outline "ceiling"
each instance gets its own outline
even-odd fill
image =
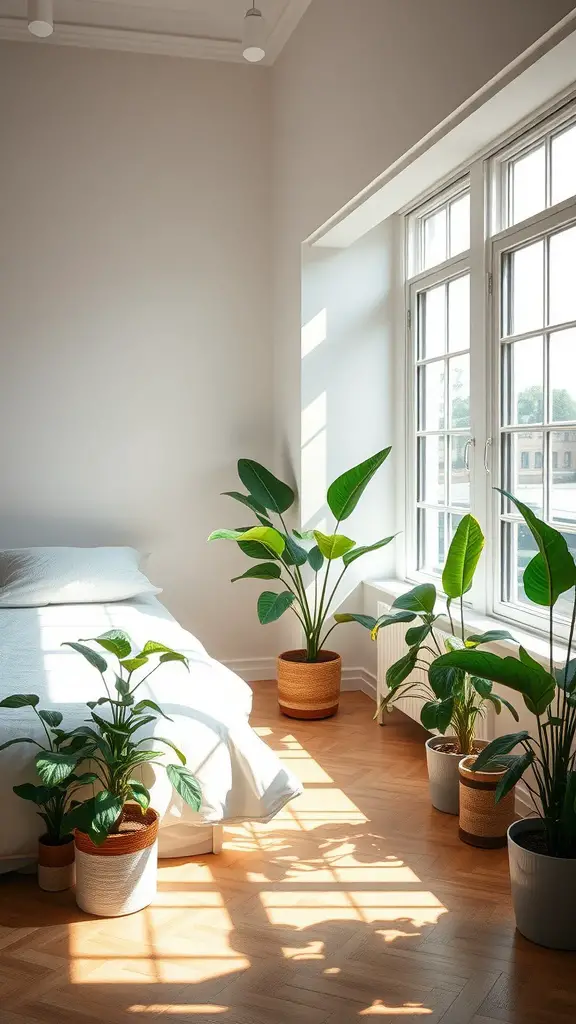
[[[251,0],[54,0],[54,34],[47,40],[37,40],[27,31],[26,0],[0,0],[0,38],[30,42],[36,45],[68,45],[163,54],[238,62],[243,61],[240,46],[243,16]],[[308,7],[312,0],[256,0],[266,21],[268,40],[265,64],[273,63]]]

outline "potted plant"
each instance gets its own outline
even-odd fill
[[[82,738],[84,756],[92,762],[100,788],[96,794],[78,803],[66,816],[65,827],[75,830],[76,862],[76,900],[82,910],[100,916],[119,916],[140,910],[151,902],[156,892],[158,813],[150,806],[150,790],[134,775],[144,764],[157,765],[164,768],[173,787],[185,802],[197,811],[201,803],[200,787],[194,775],[185,767],[186,758],[170,739],[154,735],[141,736],[140,731],[161,716],[171,721],[153,700],[137,698],[136,693],[148,677],[165,663],[177,661],[188,667],[186,656],[158,642],[148,641],[139,652],[133,653],[131,639],[123,631],[115,629],[90,640],[67,644],[79,653],[100,673],[106,695],[87,704],[90,711],[89,724],[74,729],[70,736]],[[158,742],[174,750],[180,764],[164,764],[154,746]],[[101,653],[88,646],[91,641],[116,657],[119,667],[107,679],[108,663]],[[54,753],[52,762],[60,764],[64,780],[69,764],[65,754]],[[141,676],[140,670],[156,658],[156,665]]]
[[[30,707],[36,715],[46,737],[45,745],[32,737],[21,737],[9,740],[0,746],[1,750],[16,744],[26,743],[36,746],[35,767],[40,780],[40,785],[28,782],[13,786],[15,795],[36,805],[38,814],[44,823],[45,829],[38,841],[38,879],[40,887],[46,891],[61,891],[71,887],[74,881],[74,840],[66,821],[67,813],[75,804],[74,795],[81,787],[94,782],[97,778],[94,773],[86,772],[79,775],[74,772],[84,755],[84,740],[79,737],[73,737],[60,728],[63,718],[60,712],[52,710],[38,710],[39,696],[32,694],[15,694],[0,701],[0,708],[15,709]]]
[[[576,565],[563,535],[535,516],[531,509],[504,490],[502,497],[516,506],[532,535],[539,550],[524,570],[523,585],[527,599],[549,610],[549,655],[544,666],[520,646],[518,659],[472,650],[450,652],[437,662],[439,672],[455,670],[481,674],[485,678],[521,693],[528,711],[535,716],[536,735],[524,730],[495,738],[480,754],[473,766],[478,772],[506,760],[507,770],[497,789],[496,800],[501,800],[522,777],[534,802],[536,816],[517,821],[507,830],[513,901],[517,927],[524,936],[539,944],[558,949],[576,950],[576,753],[574,746],[576,731],[576,660],[571,657],[576,623],[576,599],[573,607],[565,659],[559,667],[554,662],[554,607],[560,595],[572,590],[576,583]]]
[[[283,588],[280,592],[264,591],[257,601],[258,618],[263,626],[276,621],[290,608],[302,626],[306,648],[284,652],[276,661],[280,710],[287,716],[303,719],[327,718],[338,711],[341,671],[341,660],[338,654],[324,647],[336,624],[327,625],[337,589],[350,565],[360,557],[389,543],[394,537],[387,537],[365,546],[357,546],[355,541],[338,532],[341,523],[351,515],[370,480],[387,458],[392,449],[386,448],[339,477],[327,490],[327,503],[336,522],[334,533],[327,535],[317,530],[302,532],[289,530],[285,515],[295,502],[296,495],[290,486],[278,479],[263,466],[251,460],[239,459],[238,474],[248,493],[224,492],[252,511],[260,525],[233,530],[223,529],[211,533],[209,540],[225,539],[235,541],[246,555],[259,563],[231,581],[257,579],[278,581]],[[339,571],[334,582],[333,565],[337,563]],[[313,583],[306,586],[311,574]]]
[[[480,526],[473,516],[467,515],[462,518],[450,545],[442,577],[442,585],[447,598],[445,609],[452,634],[443,640],[436,633],[434,625],[440,616],[435,611],[437,596],[436,587],[431,583],[421,584],[397,598],[389,612],[378,619],[356,614],[336,614],[337,621],[355,621],[370,629],[374,640],[380,629],[400,623],[410,623],[418,618],[421,624],[409,627],[406,633],[407,654],[388,668],[386,675],[388,690],[377,714],[390,710],[400,698],[410,695],[422,698],[421,722],[427,730],[439,732],[425,741],[431,799],[434,807],[446,813],[459,814],[459,763],[463,757],[478,752],[485,743],[475,739],[475,723],[478,716],[483,714],[489,701],[499,714],[504,704],[517,719],[516,710],[505,700],[492,692],[492,684],[476,673],[455,669],[450,672],[434,672],[438,659],[447,650],[476,647],[496,640],[513,639],[507,631],[497,630],[465,637],[463,597],[471,588],[475,571],[484,545],[484,539]],[[459,599],[459,636],[452,616],[451,603]],[[420,670],[418,679],[410,678],[416,670]]]

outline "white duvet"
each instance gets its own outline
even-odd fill
[[[160,812],[162,833],[171,828],[181,837],[183,826],[197,827],[221,823],[268,820],[301,791],[301,785],[250,727],[251,690],[240,678],[209,656],[199,641],[180,626],[155,597],[145,596],[124,603],[64,605],[0,610],[0,699],[15,693],[34,693],[40,697],[39,708],[59,710],[64,714],[63,727],[81,724],[89,715],[84,702],[103,696],[101,677],[80,655],[61,643],[95,636],[117,626],[129,634],[135,646],[155,639],[187,655],[190,661],[189,674],[181,663],[167,663],[142,686],[139,695],[155,700],[173,721],[161,718],[147,730],[172,740],[186,755],[187,765],[201,783],[203,799],[199,812],[195,812],[173,791],[164,771],[145,766],[143,778],[151,787],[152,805]],[[13,784],[34,780],[34,746],[20,743],[0,752],[0,799],[4,825],[0,833],[0,871],[10,870],[16,863],[35,855],[36,839],[42,826],[33,806],[12,794]],[[43,740],[42,728],[31,707],[16,710],[0,709],[0,743],[20,735]],[[164,760],[176,762],[176,756],[169,751]]]

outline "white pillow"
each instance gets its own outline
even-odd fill
[[[139,568],[140,555],[137,551],[128,547],[104,547],[82,548],[60,547],[8,549],[0,551],[0,607],[32,607],[53,604],[67,604],[122,601],[143,594],[159,594],[161,590],[153,586]]]

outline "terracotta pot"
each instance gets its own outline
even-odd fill
[[[341,673],[341,657],[333,652],[324,650],[319,653],[317,662],[306,662],[306,650],[296,650],[283,653],[277,660],[278,699],[281,712],[289,717],[299,719],[320,719],[330,717],[337,713],[339,704]]]
[[[472,767],[476,759],[475,755],[464,757],[459,764],[460,782],[459,803],[459,833],[460,839],[470,845],[483,848],[500,848],[506,846],[508,829],[515,817],[515,786],[497,805],[495,801],[495,791],[506,770],[490,772],[485,771],[473,772]]]
[[[74,865],[75,857],[74,840],[71,835],[67,840],[57,845],[46,843],[42,837],[38,843],[38,882],[41,889],[48,892],[56,892],[63,891],[72,887],[74,883]]]
[[[76,902],[81,909],[96,916],[113,917],[134,913],[149,905],[155,897],[157,886],[158,836],[159,814],[150,808],[144,813],[137,804],[126,804],[124,810],[124,819],[119,833],[108,836],[102,845],[96,846],[86,834],[77,830],[75,834],[76,858]]]
[[[462,753],[452,753],[436,750],[438,746],[454,741],[454,736],[431,736],[425,743],[428,769],[431,802],[435,808],[445,813],[459,815],[459,764],[462,759]],[[474,740],[476,747],[486,747],[486,741]]]
[[[525,831],[543,831],[543,822],[538,818],[526,818],[512,824],[508,831],[508,846],[512,896],[517,928],[526,938],[540,945],[555,949],[576,951],[576,858],[558,858],[529,850],[519,844],[518,840]]]

